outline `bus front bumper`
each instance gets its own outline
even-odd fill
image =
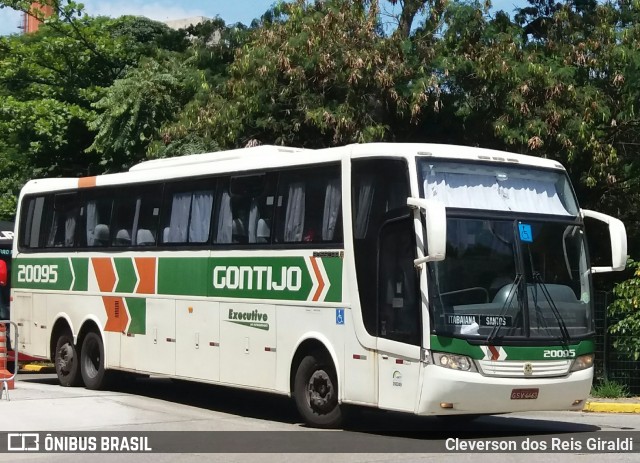
[[[491,414],[525,411],[578,410],[582,409],[590,392],[593,376],[593,368],[575,372],[563,377],[543,378],[507,378],[484,376],[479,373],[457,371],[429,364],[424,370],[422,393],[416,413],[422,415]]]

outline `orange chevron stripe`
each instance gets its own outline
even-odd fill
[[[134,259],[139,275],[139,282],[135,293],[148,294],[155,294],[156,290],[155,284],[156,270],[156,258],[140,257]]]
[[[84,188],[95,187],[97,183],[97,178],[96,176],[92,176],[90,177],[84,177],[78,178],[78,188]]]
[[[92,258],[91,260],[94,268],[99,288],[101,292],[112,292],[114,288],[116,280],[116,275],[110,258]]]
[[[124,302],[123,297],[106,296],[102,298],[107,317],[107,321],[104,328],[104,331],[117,332],[124,332],[128,323],[129,319]]]
[[[317,263],[315,257],[311,257],[310,259],[316,278],[318,282],[318,287],[312,299],[314,301],[318,301],[322,293],[325,286],[325,283],[323,279]]]

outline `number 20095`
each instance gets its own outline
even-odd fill
[[[18,273],[17,278],[19,282],[36,283],[56,283],[58,279],[58,265],[53,264],[51,265],[26,265],[22,264],[18,266]]]

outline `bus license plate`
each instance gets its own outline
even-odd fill
[[[539,389],[537,388],[530,388],[526,389],[513,389],[511,393],[511,400],[535,399],[539,398],[538,397]]]

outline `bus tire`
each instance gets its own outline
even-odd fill
[[[294,381],[294,396],[297,408],[301,416],[309,426],[319,428],[335,428],[341,425],[343,418],[343,412],[338,401],[338,384],[334,366],[330,358],[320,353],[315,353],[304,357],[298,366]]]
[[[66,387],[73,387],[81,385],[82,379],[80,372],[80,359],[78,351],[74,343],[71,333],[62,333],[59,337],[56,343],[54,358],[54,363],[58,380],[60,385]]]
[[[81,353],[80,369],[84,383],[86,388],[93,390],[105,389],[108,385],[108,373],[105,368],[104,344],[101,337],[98,333],[91,331],[86,335],[82,344]]]

